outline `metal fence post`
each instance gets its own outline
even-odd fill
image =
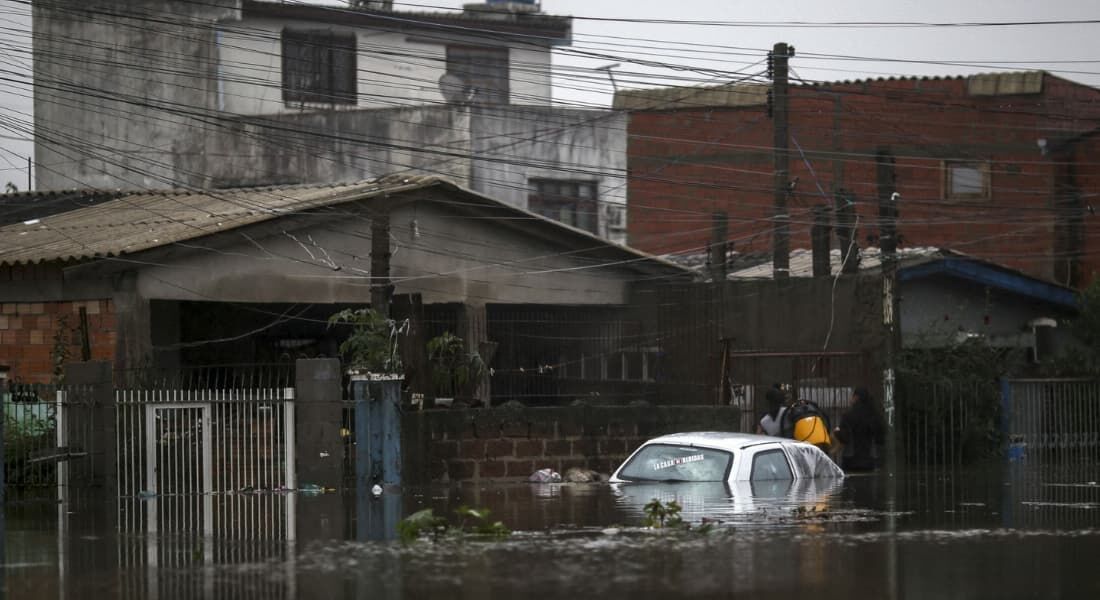
[[[1012,410],[1011,381],[1006,377],[1000,377],[1001,404],[1001,417],[1000,422],[1002,435],[1010,447],[1012,442],[1009,437],[1012,432]]]

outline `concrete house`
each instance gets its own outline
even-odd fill
[[[992,347],[1013,348],[1027,351],[1031,359],[1049,359],[1070,344],[1070,332],[1058,327],[1060,323],[1078,312],[1078,295],[1075,289],[1028,275],[1020,271],[945,248],[906,248],[898,252],[898,300],[901,342],[902,348],[938,348],[950,346],[972,339],[982,339]],[[732,281],[773,280],[773,264],[769,261],[752,266],[736,268],[727,276]],[[795,250],[790,254],[791,278],[813,278],[813,256],[810,250]],[[882,255],[878,247],[863,250],[858,273],[875,278],[883,272]],[[841,257],[839,249],[830,252],[830,265],[833,278],[841,274]],[[881,314],[873,314],[872,318],[881,318]]]
[[[389,281],[395,295],[395,313],[416,314],[423,340],[449,329],[473,347],[493,343],[494,398],[554,399],[580,380],[605,379],[623,385],[647,379],[642,350],[631,339],[642,318],[631,306],[636,284],[691,280],[690,271],[433,177],[396,177],[347,184],[283,186],[216,191],[83,192],[57,194],[62,210],[82,201],[85,207],[51,213],[48,203],[38,217],[0,226],[0,364],[10,377],[30,382],[49,380],[59,351],[74,359],[112,361],[117,370],[285,362],[301,357],[334,356],[341,336],[329,329],[325,319],[340,309],[371,304],[372,288]],[[51,199],[52,192],[16,194],[24,205]],[[605,362],[584,372],[587,356]],[[593,335],[593,328],[603,328],[607,335]],[[388,217],[388,230],[377,228]]]
[[[95,188],[100,189],[230,188],[263,185],[358,181],[398,173],[442,175],[476,191],[619,242],[625,242],[625,119],[617,112],[565,108],[552,105],[551,52],[571,42],[571,18],[543,14],[536,3],[492,1],[452,13],[397,12],[390,2],[354,2],[341,7],[244,0],[217,0],[199,3],[170,0],[98,0],[80,3],[34,2],[34,56],[37,189]]]
[[[877,245],[880,200],[899,192],[897,231],[899,247],[947,247],[1075,288],[1087,285],[1100,269],[1097,248],[1100,237],[1089,199],[1099,193],[1092,139],[1083,135],[1100,125],[1100,90],[1044,72],[1004,72],[960,77],[908,77],[791,85],[789,100],[789,176],[797,182],[789,194],[791,248],[810,247],[815,208],[854,203],[858,246]],[[630,111],[629,138],[630,182],[629,240],[632,246],[658,254],[699,251],[712,241],[712,234],[703,223],[719,217],[728,224],[725,238],[740,254],[771,250],[774,206],[774,123],[768,112],[768,84],[626,90],[617,93],[615,107]]]

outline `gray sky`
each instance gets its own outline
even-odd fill
[[[839,80],[872,76],[959,74],[1015,69],[1046,69],[1073,80],[1100,87],[1100,24],[998,27],[840,28],[808,27],[723,27],[577,20],[574,24],[576,50],[616,56],[588,58],[561,53],[555,57],[555,100],[569,104],[609,105],[611,87],[603,77],[594,77],[593,68],[618,61],[622,85],[658,85],[677,72],[632,64],[631,59],[670,63],[709,70],[707,74],[687,73],[692,80],[719,83],[736,78],[735,72],[755,72],[762,67],[745,68],[779,40],[793,44],[799,53],[792,61],[793,75],[808,80]],[[1096,0],[895,0],[874,2],[863,0],[790,0],[783,2],[720,0],[543,0],[542,7],[548,13],[592,17],[710,21],[792,22],[887,21],[944,22],[1100,19]],[[27,7],[9,0],[0,0],[0,54],[4,72],[21,68],[22,58],[11,49],[29,43]],[[12,180],[22,190],[26,184],[25,162],[32,149],[24,133],[14,133],[0,126],[0,184]],[[25,123],[31,110],[28,85],[0,84],[0,115],[8,125],[12,118]],[[400,10],[429,10],[433,7],[461,7],[463,0],[397,0]],[[922,61],[976,63],[972,66],[816,58],[810,53]],[[342,4],[331,0],[315,0],[314,4]],[[1069,64],[1051,61],[1089,61]]]

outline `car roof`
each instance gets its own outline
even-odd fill
[[[727,432],[685,432],[666,435],[648,440],[646,444],[660,443],[707,447],[732,451],[739,450],[747,447],[764,443],[780,443],[788,440],[772,436]]]

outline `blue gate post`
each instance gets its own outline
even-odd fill
[[[400,496],[393,488],[401,484],[400,378],[380,379],[376,377],[352,375],[353,398],[355,405],[357,540],[392,539],[396,537],[396,525],[400,515]],[[382,491],[375,495],[375,485]]]

